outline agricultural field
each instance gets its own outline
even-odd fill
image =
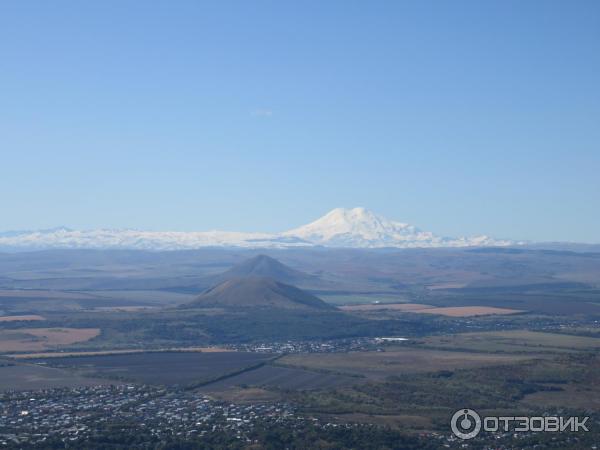
[[[37,315],[13,315],[11,316],[0,316],[0,322],[11,322],[32,321],[41,321],[45,320],[43,316]]]
[[[48,358],[61,358],[72,357],[95,356],[125,355],[127,354],[146,353],[150,351],[142,349],[134,349],[118,350],[95,351],[64,351],[56,352],[34,353],[25,353],[5,355],[15,360],[22,360]],[[153,353],[160,352],[190,352],[217,353],[234,351],[229,349],[221,347],[175,347],[173,348],[152,350]]]
[[[211,383],[201,389],[207,392],[218,392],[227,391],[233,388],[240,387],[255,387],[264,389],[303,390],[326,389],[353,384],[361,381],[360,378],[331,373],[323,373],[301,369],[286,367],[282,367],[275,365],[265,365],[254,370],[248,371],[241,374]]]
[[[436,307],[432,305],[416,303],[378,303],[376,304],[367,304],[347,305],[340,307],[341,310],[349,312],[365,312],[388,311],[406,312],[436,314],[451,317],[471,317],[489,315],[504,315],[521,313],[525,311],[512,309],[484,306],[468,306],[446,307]]]
[[[24,364],[0,360],[0,391],[24,391],[40,389],[47,389],[63,387],[92,386],[102,384],[108,384],[112,382],[95,378],[82,377],[69,371],[54,368],[31,364]]]
[[[555,333],[538,332],[523,330],[512,330],[510,331],[500,331],[458,334],[438,336],[430,336],[419,341],[421,345],[432,348],[493,353],[499,352],[508,353],[556,353],[600,350],[600,339],[586,336],[578,336]]]
[[[93,307],[92,311],[108,312],[129,312],[146,311],[158,308],[154,306],[101,306],[97,307]]]
[[[436,314],[451,317],[469,317],[489,315],[505,315],[522,313],[525,312],[521,310],[484,306],[461,306],[457,307],[445,307],[416,309],[412,311],[417,313]]]
[[[433,290],[454,289],[458,289],[466,287],[468,285],[467,283],[455,282],[446,282],[444,283],[438,283],[426,286],[428,290]]]
[[[410,348],[395,348],[384,352],[361,352],[288,355],[276,361],[278,365],[314,370],[322,370],[336,373],[362,376],[372,379],[384,379],[388,377],[409,373],[420,373],[481,367],[486,366],[511,364],[531,358],[531,356],[515,355],[503,355]]]
[[[272,359],[273,355],[244,352],[145,352],[147,353],[117,354],[101,356],[82,356],[58,358],[44,358],[27,360],[32,362],[46,364],[65,369],[71,370],[81,375],[110,378],[150,384],[181,385],[200,384],[262,364]]]
[[[100,328],[21,328],[15,329],[0,330],[0,353],[41,351],[66,347],[74,344],[88,341],[96,337],[100,334]]]
[[[340,307],[341,310],[346,311],[352,312],[367,311],[382,311],[386,310],[401,311],[407,311],[411,312],[425,310],[423,309],[435,308],[434,306],[430,305],[414,303],[378,303],[376,304],[371,304],[349,305]]]
[[[77,292],[62,291],[39,289],[0,289],[0,299],[5,298],[35,299],[71,299],[94,298],[94,295]]]
[[[374,304],[375,302],[379,302],[379,304],[392,304],[409,302],[411,298],[407,295],[402,293],[392,294],[368,294],[337,294],[319,293],[319,297],[328,303],[341,306],[350,306],[368,304]]]
[[[568,284],[564,285],[553,284],[549,285],[478,287],[430,291],[422,301],[439,307],[480,306],[513,309],[538,314],[569,317],[578,316],[587,318],[594,317],[600,317],[600,290],[589,287],[579,287]]]

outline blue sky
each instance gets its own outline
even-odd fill
[[[6,1],[0,2],[0,230],[65,226],[76,228],[125,227],[160,230],[201,230],[280,231],[308,222],[335,207],[365,206],[389,218],[407,222],[445,236],[484,234],[520,239],[600,242],[600,1],[328,1],[269,2],[257,1]]]

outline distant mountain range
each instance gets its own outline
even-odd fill
[[[67,228],[56,228],[44,230],[13,231],[0,233],[0,250],[27,250],[61,248],[120,249],[170,250],[195,249],[205,247],[282,248],[319,246],[357,248],[382,248],[387,247],[408,248],[506,246],[521,243],[507,240],[500,240],[485,236],[464,237],[456,238],[441,237],[407,224],[386,219],[364,208],[349,209],[337,208],[311,223],[282,233],[253,233],[214,231],[194,232],[154,231],[142,231],[130,229],[100,229],[80,231]]]

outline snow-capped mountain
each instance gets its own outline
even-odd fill
[[[287,236],[295,236],[319,245],[342,247],[368,247],[403,246],[420,242],[430,244],[440,240],[431,233],[421,231],[414,227],[405,223],[391,221],[379,216],[364,208],[356,208],[352,209],[336,208],[317,220],[308,224],[284,233]]]
[[[351,209],[337,208],[313,222],[282,234],[286,236],[293,236],[315,244],[336,247],[351,247],[366,248],[389,247],[446,247],[469,246],[510,245],[510,241],[498,241],[485,236],[458,239],[439,237],[430,232],[422,231],[415,227],[405,223],[392,221],[377,215],[364,208],[355,208]]]
[[[262,248],[290,247],[296,245],[311,245],[303,242],[297,242],[297,239],[283,237],[279,238],[275,235],[263,233],[251,233],[216,231],[197,232],[161,231],[144,231],[129,229],[100,229],[79,231],[62,229],[44,230],[19,233],[12,232],[8,235],[0,234],[0,249],[39,249],[56,248],[121,249],[168,250],[176,250],[193,249],[205,247],[231,247]]]
[[[73,230],[64,227],[45,230],[0,233],[0,249],[18,250],[23,249],[74,248],[106,249],[110,248],[158,250],[174,250],[210,247],[281,248],[315,246],[362,248],[396,247],[401,248],[434,247],[499,246],[517,244],[511,241],[493,239],[486,236],[479,236],[468,238],[447,238],[437,236],[430,232],[422,231],[411,225],[386,219],[363,208],[346,209],[336,208],[314,222],[286,232],[275,234],[213,231],[199,232],[174,232],[102,229],[81,231]]]

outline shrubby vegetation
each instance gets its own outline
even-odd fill
[[[389,378],[385,381],[364,383],[328,391],[297,394],[292,392],[288,393],[295,402],[302,404],[305,410],[312,413],[347,414],[355,413],[392,415],[409,414],[417,414],[447,422],[451,414],[458,409],[466,407],[485,410],[496,409],[517,410],[522,413],[531,409],[531,405],[521,402],[527,395],[539,392],[561,392],[567,385],[600,379],[600,367],[597,356],[589,355],[571,355],[552,360],[543,360],[509,365],[450,371],[446,370],[427,374],[405,374]]]

